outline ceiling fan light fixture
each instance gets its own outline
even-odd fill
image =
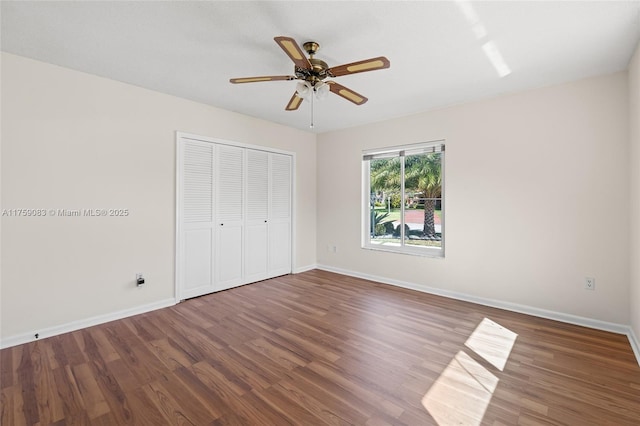
[[[315,84],[314,91],[317,99],[320,100],[325,99],[330,91],[330,89],[329,84],[328,84],[324,82],[319,82]]]
[[[299,97],[305,100],[308,99],[311,93],[312,89],[310,84],[306,81],[301,81],[297,83],[296,87],[296,91]]]

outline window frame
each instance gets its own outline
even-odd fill
[[[445,252],[445,140],[434,141],[372,149],[362,150],[362,180],[361,185],[362,199],[361,206],[362,210],[361,219],[362,226],[361,231],[361,249],[372,250],[428,257],[445,258]],[[441,158],[441,247],[419,247],[406,244],[404,224],[405,216],[405,202],[401,202],[400,244],[396,246],[392,245],[375,244],[371,242],[371,228],[370,161],[375,158],[392,157],[398,157],[403,158],[408,155],[414,155],[421,152],[440,152]],[[401,160],[401,194],[405,194],[405,162]]]

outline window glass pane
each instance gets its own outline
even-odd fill
[[[402,253],[444,257],[443,169],[444,153],[444,143],[428,143],[399,146],[363,152],[364,190],[363,247]]]
[[[400,246],[400,236],[401,204],[402,200],[401,193],[401,157],[392,157],[394,158],[374,159],[370,160],[370,243],[375,245]]]
[[[441,222],[442,212],[442,183],[441,152],[434,153],[410,155],[405,157],[405,174],[404,178],[405,186],[404,200],[405,204],[404,220],[405,226],[405,245],[420,247],[442,247],[442,226]]]

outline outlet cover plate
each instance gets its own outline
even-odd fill
[[[584,288],[587,290],[595,290],[595,279],[591,277],[585,277],[584,284]]]

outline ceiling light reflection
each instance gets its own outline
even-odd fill
[[[471,1],[469,0],[455,0],[455,4],[470,25],[475,36],[479,41],[488,37],[488,33],[486,28],[479,18]],[[502,78],[508,75],[512,72],[498,48],[492,40],[487,40],[482,47],[485,54],[497,72],[500,78]]]
[[[469,0],[456,0],[455,3],[467,21],[471,26],[476,38],[481,39],[487,35],[487,31],[482,23],[479,19],[472,4]]]
[[[482,47],[486,56],[487,56],[501,78],[511,74],[512,71],[506,63],[501,53],[493,41],[489,41],[482,46]]]

